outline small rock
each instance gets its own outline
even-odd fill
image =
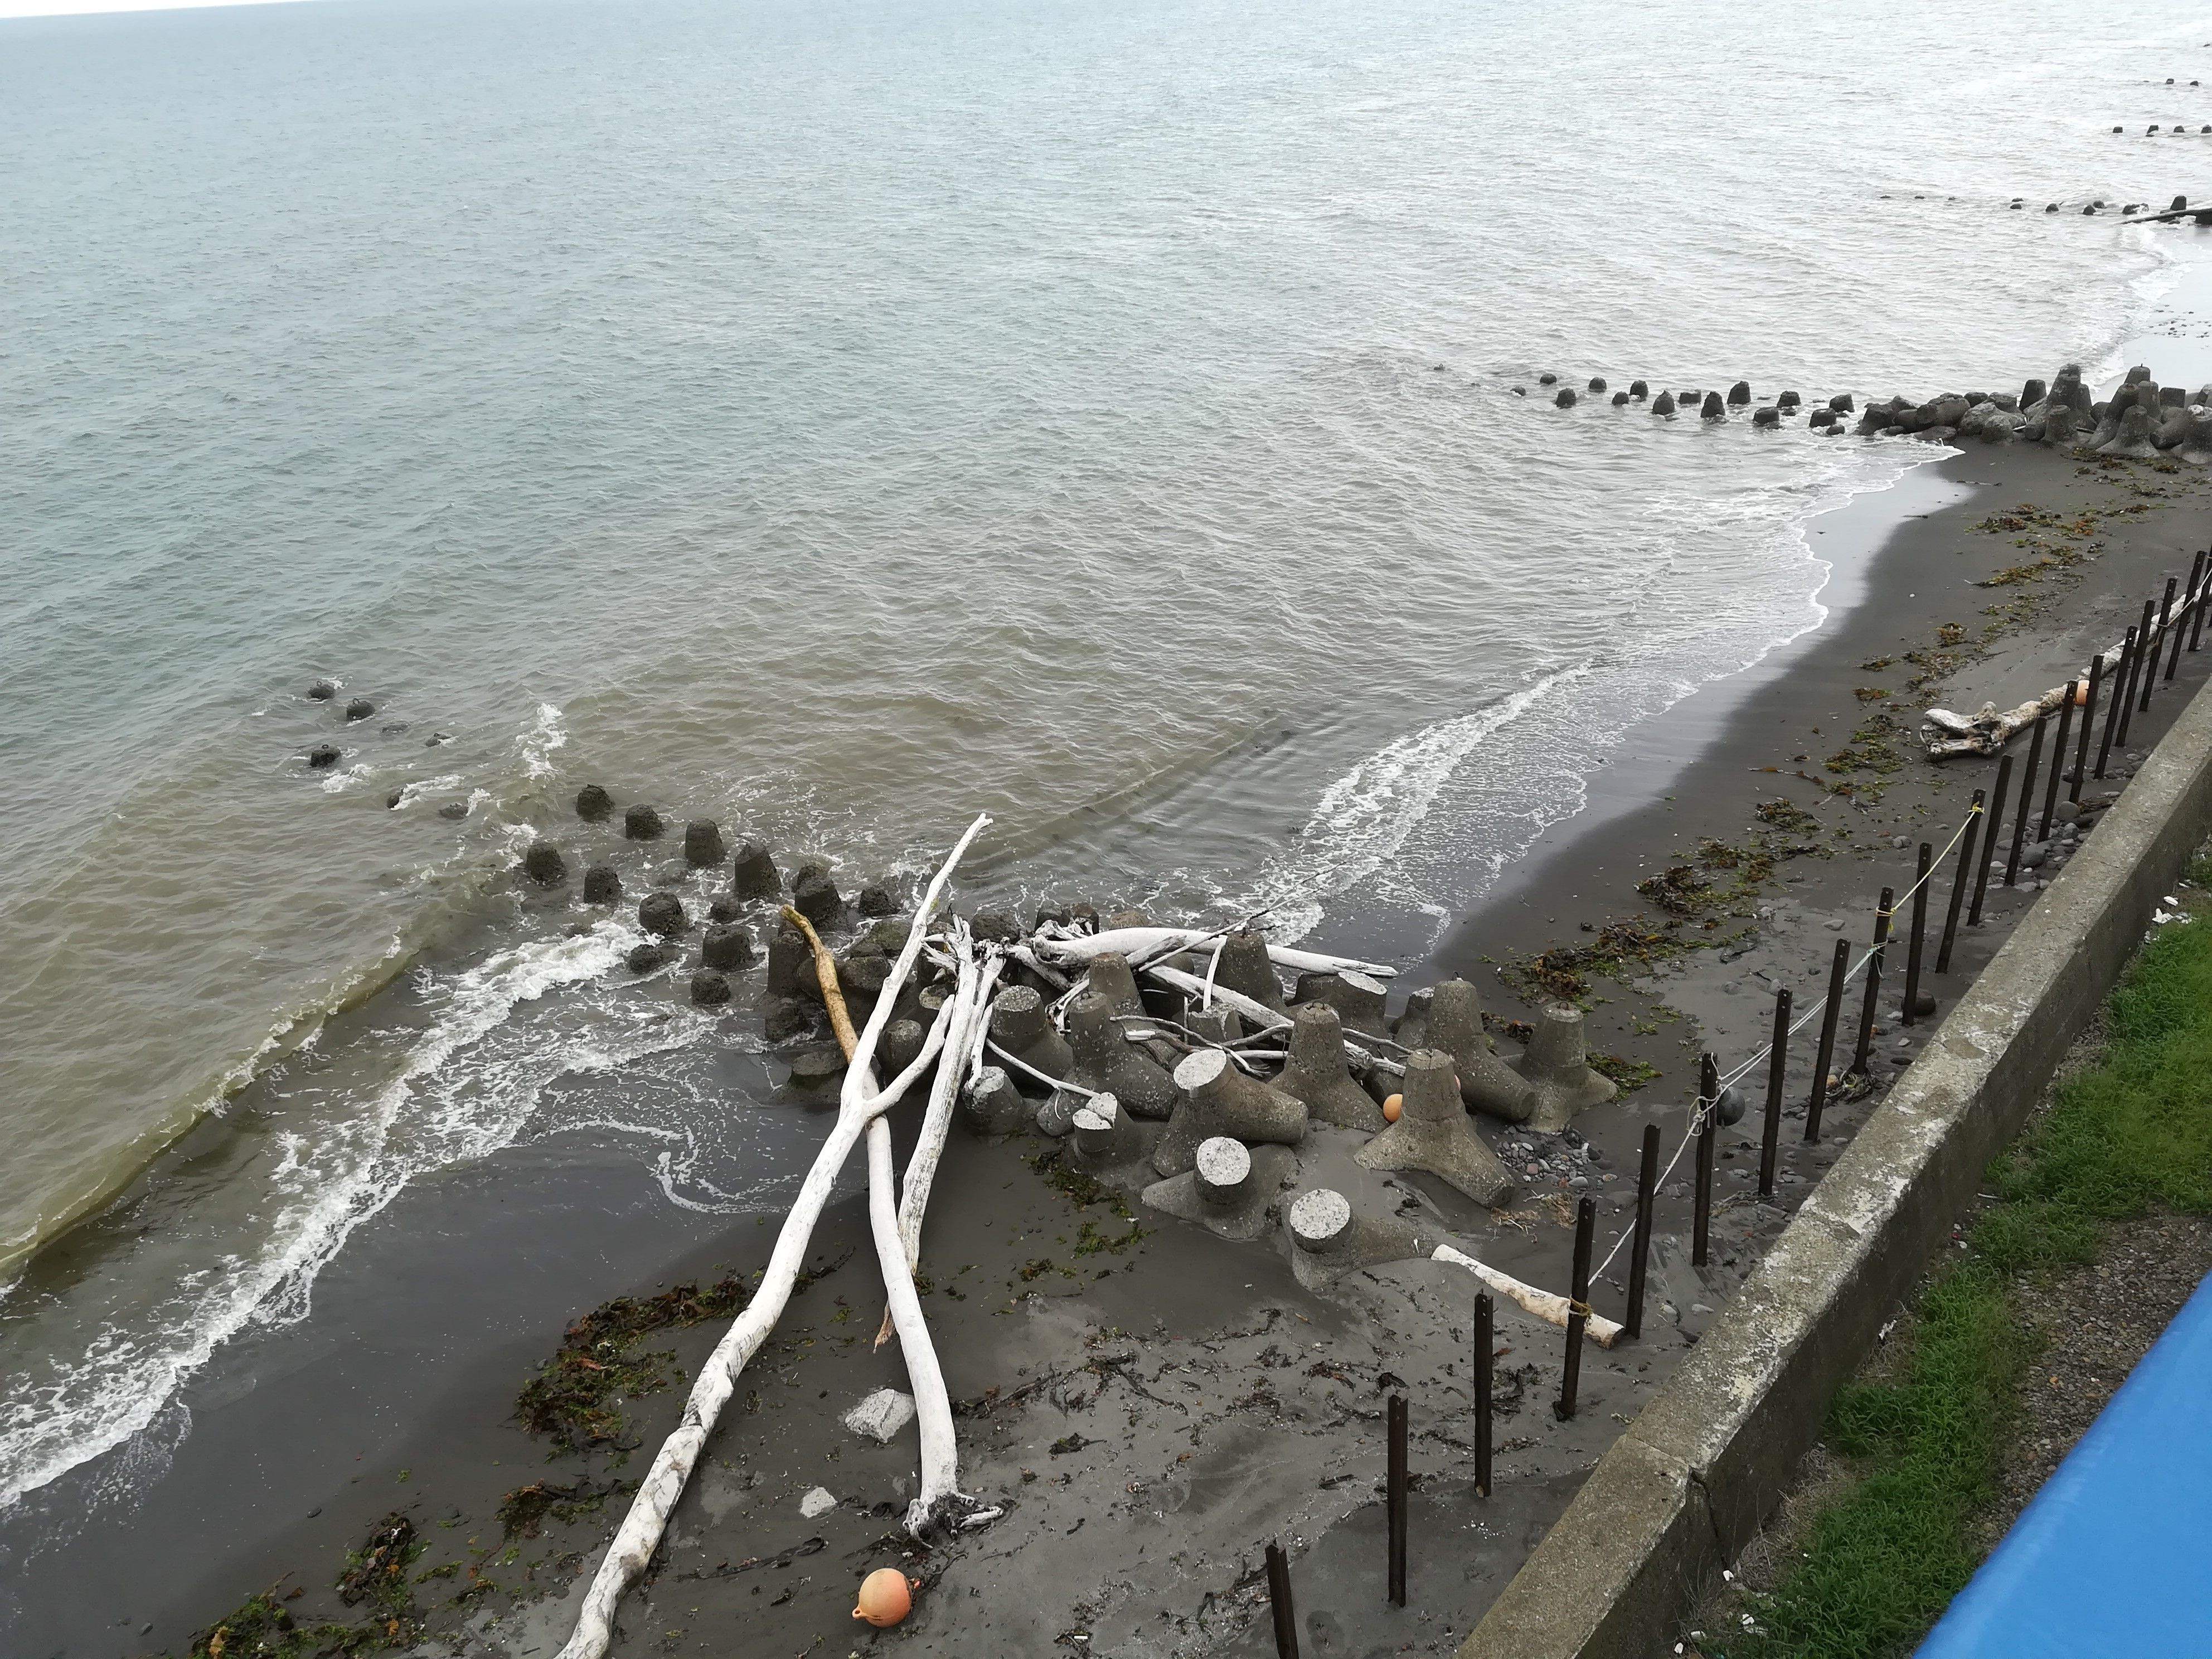
[[[1832,931],[1840,931],[1846,926],[1843,920],[1831,918],[1823,924],[1827,928]]]
[[[1893,836],[1892,844],[1894,849],[1903,850],[1908,848],[1911,844],[1909,837],[1903,836]]]
[[[881,1443],[890,1443],[917,1414],[915,1401],[909,1395],[885,1387],[866,1396],[842,1419],[845,1426],[855,1433]]]
[[[817,1486],[805,1493],[799,1501],[802,1517],[811,1520],[836,1507],[839,1501],[823,1488]]]

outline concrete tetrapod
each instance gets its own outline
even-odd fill
[[[1329,1188],[1314,1188],[1300,1194],[1289,1207],[1285,1224],[1292,1247],[1291,1257],[1295,1277],[1307,1290],[1324,1289],[1347,1273],[1389,1261],[1422,1258],[1429,1252],[1411,1226],[1395,1217],[1380,1218],[1358,1213],[1343,1194]]]
[[[1126,956],[1117,953],[1104,953],[1094,958],[1089,968],[1088,992],[1106,995],[1115,1014],[1142,1018],[1146,1012]]]
[[[1121,1109],[1111,1092],[1091,1096],[1073,1115],[1070,1155],[1081,1171],[1107,1186],[1131,1189],[1141,1188],[1152,1180],[1154,1173],[1149,1165],[1149,1139],[1142,1124]]]
[[[748,839],[740,841],[733,850],[732,893],[740,900],[776,897],[781,892],[782,880],[769,848],[758,841]]]
[[[994,1065],[981,1067],[963,1091],[960,1101],[963,1118],[971,1133],[985,1139],[1003,1139],[1031,1121],[1031,1111],[1004,1068]]]
[[[1206,1139],[1196,1149],[1193,1170],[1146,1186],[1140,1197],[1148,1207],[1203,1225],[1218,1236],[1237,1241],[1255,1240],[1266,1231],[1278,1194],[1296,1176],[1297,1155],[1285,1147],[1273,1145],[1252,1148],[1226,1136]]]
[[[1010,1068],[1015,1085],[1032,1096],[1049,1093],[1052,1085],[1042,1079],[1065,1079],[1073,1073],[1074,1056],[1066,1039],[1053,1027],[1039,992],[1029,987],[1017,985],[1000,992],[992,1006],[990,1017],[990,1042],[1021,1064]]]
[[[1534,1034],[1524,1055],[1517,1062],[1507,1060],[1535,1091],[1536,1105],[1526,1121],[1527,1127],[1540,1133],[1556,1133],[1566,1127],[1576,1113],[1613,1098],[1618,1091],[1613,1083],[1592,1069],[1588,1063],[1583,1011],[1571,1005],[1555,1004],[1539,1008],[1534,1024]]]
[[[1355,971],[1347,970],[1333,974],[1301,975],[1300,1005],[1320,1002],[1334,1008],[1346,1030],[1388,1039],[1390,1034],[1384,1016],[1388,988],[1379,981]]]
[[[1511,1122],[1526,1121],[1536,1107],[1536,1090],[1492,1052],[1484,1024],[1479,994],[1471,982],[1455,978],[1436,986],[1425,1025],[1425,1045],[1448,1054],[1457,1066],[1462,1097],[1468,1107]]]
[[[1300,1006],[1293,1018],[1286,1066],[1273,1085],[1304,1103],[1312,1121],[1373,1133],[1382,1129],[1386,1121],[1373,1098],[1352,1079],[1346,1060],[1340,1023],[1334,1009],[1321,1002]]]
[[[1127,1042],[1110,994],[1094,989],[1078,996],[1069,1008],[1069,1043],[1073,1054],[1073,1079],[1088,1091],[1114,1093],[1126,1110],[1143,1118],[1166,1120],[1176,1109],[1178,1092],[1168,1073]]]
[[[1439,1048],[1417,1050],[1406,1062],[1401,1116],[1360,1149],[1354,1158],[1364,1167],[1374,1170],[1416,1170],[1435,1174],[1479,1203],[1493,1207],[1510,1200],[1515,1189],[1504,1168],[1493,1152],[1478,1137],[1453,1085],[1455,1060]]]
[[[1188,1056],[1176,1068],[1172,1083],[1184,1093],[1153,1153],[1153,1165],[1164,1177],[1179,1175],[1194,1168],[1197,1147],[1207,1139],[1224,1135],[1243,1141],[1296,1146],[1304,1139],[1309,1127],[1305,1103],[1239,1071],[1223,1050],[1205,1048]]]
[[[1287,1012],[1280,982],[1274,971],[1264,938],[1258,933],[1248,930],[1229,933],[1222,942],[1220,957],[1214,974],[1215,982],[1243,994],[1279,1013]]]

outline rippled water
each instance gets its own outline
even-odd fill
[[[305,1310],[316,1268],[408,1180],[531,1133],[592,1132],[631,1142],[676,1203],[741,1209],[772,1162],[722,1103],[767,1088],[745,1011],[720,1023],[615,969],[631,929],[514,884],[507,866],[532,831],[624,860],[633,891],[671,858],[581,830],[562,808],[580,781],[839,858],[854,880],[913,868],[980,808],[1000,820],[977,875],[993,895],[1086,894],[1181,911],[1251,898],[1322,933],[1352,908],[1399,918],[1409,951],[1559,817],[1636,718],[1819,622],[1808,515],[1893,479],[1926,451],[1515,398],[1538,374],[1828,392],[2011,386],[2072,356],[2097,363],[2141,318],[2174,233],[2004,207],[2010,197],[2164,198],[2202,173],[2212,137],[2140,138],[2144,124],[2212,117],[2191,8],[2018,4],[2004,15],[1888,4],[1776,15],[1729,4],[1531,9],[1431,3],[749,5],[349,3],[0,25],[4,463],[0,463],[0,750],[11,787],[0,825],[0,1011],[9,1038],[0,1264],[146,1172],[100,1220],[21,1273],[0,1311],[0,1502],[142,1429],[215,1343]],[[379,708],[355,726],[301,693],[325,673]],[[147,1161],[257,1071],[215,1139]],[[301,758],[324,739],[347,750],[335,777]]]

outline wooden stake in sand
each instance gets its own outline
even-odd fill
[[[860,1139],[918,1079],[945,1036],[943,1014],[933,1028],[933,1041],[908,1068],[878,1090],[874,1084],[872,1059],[891,1009],[921,951],[926,927],[955,865],[990,819],[979,815],[940,866],[917,909],[913,927],[866,1026],[857,1036],[842,1092],[838,1116],[781,1230],[760,1286],[700,1370],[678,1425],[657,1454],[586,1595],[576,1627],[557,1659],[602,1659],[611,1642],[614,1616],[623,1591],[645,1571],[665,1530],[667,1521],[740,1374],[773,1328],[792,1295],[811,1238],[843,1164]],[[933,1431],[925,1424],[924,1490],[930,1486],[929,1447]],[[908,1298],[913,1300],[911,1276],[902,1272]]]

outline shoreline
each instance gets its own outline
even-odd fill
[[[317,1287],[317,1312],[304,1324],[237,1341],[185,1391],[192,1432],[171,1451],[171,1478],[157,1481],[133,1514],[91,1517],[65,1564],[49,1555],[39,1577],[46,1613],[33,1626],[66,1638],[70,1581],[88,1584],[129,1565],[163,1607],[139,1603],[123,1625],[155,1624],[138,1651],[183,1651],[184,1638],[258,1584],[289,1569],[313,1582],[312,1561],[340,1559],[389,1501],[468,1517],[465,1535],[482,1538],[501,1496],[522,1482],[514,1472],[543,1473],[543,1449],[504,1421],[520,1373],[543,1358],[559,1324],[606,1296],[749,1267],[757,1249],[737,1249],[726,1218],[688,1217],[676,1225],[649,1182],[638,1182],[635,1165],[582,1150],[567,1168],[558,1145],[538,1143],[502,1152],[480,1165],[413,1188],[362,1233]],[[1137,1345],[1146,1364],[1212,1365],[1226,1380],[1274,1346],[1264,1328],[1298,1318],[1320,1322],[1335,1346],[1328,1363],[1346,1377],[1378,1376],[1387,1370],[1414,1384],[1418,1399],[1449,1400],[1456,1386],[1451,1342],[1375,1343],[1358,1319],[1347,1322],[1291,1285],[1280,1259],[1261,1247],[1231,1247],[1140,1210],[1139,1222],[1154,1234],[1122,1255],[1108,1254],[1109,1278],[1091,1280],[1084,1303],[1024,1289],[1014,1299],[1017,1337],[957,1304],[933,1300],[933,1322],[949,1322],[940,1336],[957,1398],[1006,1384],[1024,1362],[1079,1372],[1094,1349],[1069,1329],[1069,1315],[1095,1301],[1096,1328],[1143,1329],[1145,1316],[1165,1321],[1170,1328]],[[1745,813],[1735,765],[1747,744],[1771,743],[1775,697],[1785,692],[1794,711],[1826,716],[1836,690],[1855,677],[1861,638],[1895,633],[1894,619],[1863,603],[1805,637],[1737,699],[1735,712],[1715,720],[1690,697],[1656,720],[1650,750],[1688,749],[1699,729],[1721,726],[1720,736],[1698,735],[1696,755],[1678,772],[1678,797],[1710,788],[1707,807],[1656,800],[1599,813],[1516,869],[1516,894],[1503,891],[1463,921],[1438,960],[1445,967],[1501,950],[1536,950],[1568,935],[1596,896],[1576,872],[1594,860],[1613,868],[1673,837],[1687,840],[1705,829],[1740,830]],[[1694,1062],[1681,1054],[1680,1029],[1669,1024],[1659,1036],[1600,1037],[1601,1024],[1666,1005],[1701,1020],[1717,1046],[1748,1038],[1743,1000],[1727,992],[1712,952],[1697,952],[1640,988],[1626,988],[1592,1018],[1592,1048],[1620,1048],[1658,1067],[1659,1079],[1621,1105],[1616,1125],[1579,1122],[1611,1173],[1627,1168],[1626,1143],[1642,1116],[1656,1111],[1674,1122]],[[1632,1406],[1680,1347],[1656,1339],[1586,1366],[1585,1407],[1572,1432],[1500,1425],[1503,1435],[1536,1441],[1501,1458],[1500,1494],[1482,1522],[1487,1528],[1517,1516],[1517,1528],[1531,1541],[1571,1494],[1581,1466],[1610,1438],[1610,1413]],[[1297,1515],[1297,1504],[1323,1499],[1310,1518],[1315,1547],[1296,1552],[1302,1594],[1317,1605],[1368,1571],[1361,1540],[1376,1521],[1361,1480],[1322,1488],[1314,1480],[1336,1480],[1352,1446],[1297,1448],[1283,1462],[1313,1487],[1301,1493],[1285,1485],[1267,1495],[1279,1514]],[[1043,1238],[1072,1238],[1082,1217],[1020,1161],[1037,1147],[981,1148],[963,1139],[961,1157],[947,1160],[940,1198],[956,1215],[963,1201],[1005,1203],[1011,1188],[1017,1213]],[[896,1445],[860,1455],[832,1413],[879,1382],[896,1382],[896,1364],[861,1355],[842,1364],[821,1412],[790,1421],[773,1439],[787,1458],[838,1456],[829,1473],[895,1485],[907,1454]],[[1451,1328],[1468,1292],[1433,1268],[1385,1270],[1366,1288],[1370,1318]],[[1804,958],[1806,925],[1854,888],[1871,884],[1875,854],[1823,861],[1811,891],[1795,894],[1796,921],[1778,921],[1759,948]],[[2048,630],[2058,643],[2007,640],[1996,658],[1967,671],[1987,674],[1990,693],[2072,646],[2072,634],[2094,635],[2127,606],[2089,603],[2087,616]],[[1540,1220],[1522,1231],[1490,1228],[1480,1253],[1507,1270],[1546,1283],[1563,1272],[1564,1231]],[[1222,1577],[1227,1559],[1246,1555],[1253,1513],[1240,1510],[1210,1528],[1194,1523],[1188,1551],[1211,1572],[1182,1575],[1194,1601],[1213,1590],[1217,1604],[1237,1580]],[[1878,594],[1887,575],[1993,499],[1986,489],[1930,520],[1905,520],[1871,556],[1864,579]],[[1340,1432],[1322,1439],[1358,1441],[1366,1415],[1379,1409],[1379,1397],[1361,1388],[1336,1405],[1326,1399],[1336,1378],[1297,1379],[1312,1398],[1278,1390],[1289,1422],[1335,1419]],[[823,1331],[842,1283],[852,1283],[848,1305],[866,1306],[866,1254],[794,1304],[784,1335]],[[1690,1309],[1698,1283],[1663,1245],[1655,1276],[1654,1304],[1671,1302],[1682,1316],[1671,1328],[1681,1346],[1697,1332],[1702,1316]],[[708,1470],[678,1515],[683,1533],[696,1532],[702,1505],[728,1518],[752,1512],[748,1492]],[[1907,476],[1933,483],[1939,473],[1989,475],[1993,456],[2055,474],[2071,473],[2069,463],[2022,451],[1987,451],[1948,458]],[[443,1274],[446,1243],[460,1235],[487,1284],[459,1310]],[[828,1260],[860,1238],[858,1206],[848,1198],[839,1201],[817,1238],[815,1260]],[[158,1574],[144,1571],[149,1538],[194,1539],[201,1528],[248,1541],[179,1559],[179,1552],[157,1551]],[[931,1252],[987,1266],[996,1241],[933,1225]],[[1534,1356],[1539,1375],[1523,1382],[1533,1404],[1542,1396],[1542,1369],[1556,1345],[1533,1326],[1511,1338],[1501,1322],[1500,1341]],[[369,1404],[360,1426],[380,1423],[374,1434],[331,1434],[328,1396],[342,1375],[337,1393]],[[1447,1225],[1483,1238],[1483,1222],[1455,1195],[1430,1192],[1425,1200]],[[640,1401],[636,1428],[650,1443],[680,1396],[672,1389]],[[1261,1329],[1243,1341],[1242,1365],[1223,1367],[1205,1351],[1226,1329]],[[1103,1539],[1097,1519],[1084,1528],[1084,1548],[1061,1563],[1072,1573],[1098,1566]],[[1461,1437],[1447,1424],[1424,1425],[1445,1436],[1441,1444],[1418,1434],[1417,1467],[1431,1456],[1456,1470],[1449,1442]],[[545,1575],[586,1543],[595,1521],[572,1528],[537,1566]],[[1464,1516],[1455,1472],[1417,1501],[1417,1516],[1432,1501]],[[522,1613],[508,1652],[529,1650],[520,1630],[557,1620],[557,1601]],[[512,1239],[504,1269],[484,1217],[504,1210]],[[1224,1433],[1246,1435],[1245,1459],[1268,1443],[1264,1424],[1224,1423]],[[1492,1012],[1507,1018],[1518,1012],[1504,987],[1487,978],[1482,984]],[[575,1197],[551,1205],[561,1223],[523,1211],[572,1182]],[[963,1450],[982,1489],[994,1461],[980,1439]],[[846,1547],[866,1551],[884,1528],[860,1516]],[[1511,1568],[1502,1554],[1482,1572],[1485,1602]],[[670,1339],[688,1365],[708,1332],[691,1331]],[[781,1540],[757,1554],[793,1545],[771,1511],[756,1522]],[[1020,1509],[976,1546],[988,1556],[994,1534],[1026,1524]],[[1867,1103],[1852,1103],[1830,1118],[1841,1129],[1857,1121]],[[1435,1596],[1416,1553],[1416,1604]],[[1212,1480],[1249,1479],[1233,1455]],[[819,1132],[812,1116],[787,1114],[802,1139]],[[972,1627],[958,1632],[964,1652],[987,1652]],[[937,1621],[916,1618],[902,1635],[928,1638]],[[595,1211],[602,1217],[586,1239],[573,1216]],[[1987,955],[1995,939],[1968,939],[1968,961]],[[1035,1632],[1006,1633],[1007,1652],[1022,1651]],[[15,1554],[21,1535],[14,1527],[0,1528],[4,1548]],[[1453,1590],[1466,1609],[1449,1628],[1463,1632],[1474,1604]],[[1330,1492],[1358,1494],[1336,1514]],[[1108,1231],[1109,1212],[1091,1212],[1096,1231]],[[2092,573],[2100,587],[2116,574],[2111,564]],[[1207,1640],[1248,1643],[1220,1628]],[[65,1490],[94,1484],[73,1476],[57,1485]],[[1020,1492],[1018,1464],[1000,1472]],[[563,1458],[555,1472],[571,1479],[574,1460]],[[210,1510],[228,1516],[227,1525],[208,1528]],[[1100,1469],[1085,1477],[1085,1488],[1103,1486]],[[1044,1288],[1066,1288],[1055,1267]],[[1727,978],[1758,969],[1752,957]],[[410,1332],[428,1364],[408,1350]],[[977,1339],[979,1352],[951,1357]],[[514,1587],[542,1591],[543,1577]],[[2162,545],[2142,555],[2150,562],[2164,556]],[[1208,1399],[1219,1391],[1201,1382],[1199,1395]],[[510,1546],[501,1538],[492,1541],[494,1557]],[[1675,1229],[1662,1203],[1662,1230]],[[1932,780],[1946,786],[1964,770]],[[1344,1352],[1366,1342],[1365,1355]],[[1145,1385],[1162,1394],[1158,1376]],[[1271,1322],[1266,1307],[1284,1310]],[[1939,604],[1921,602],[1929,617]],[[750,1616],[755,1603],[733,1608]]]

